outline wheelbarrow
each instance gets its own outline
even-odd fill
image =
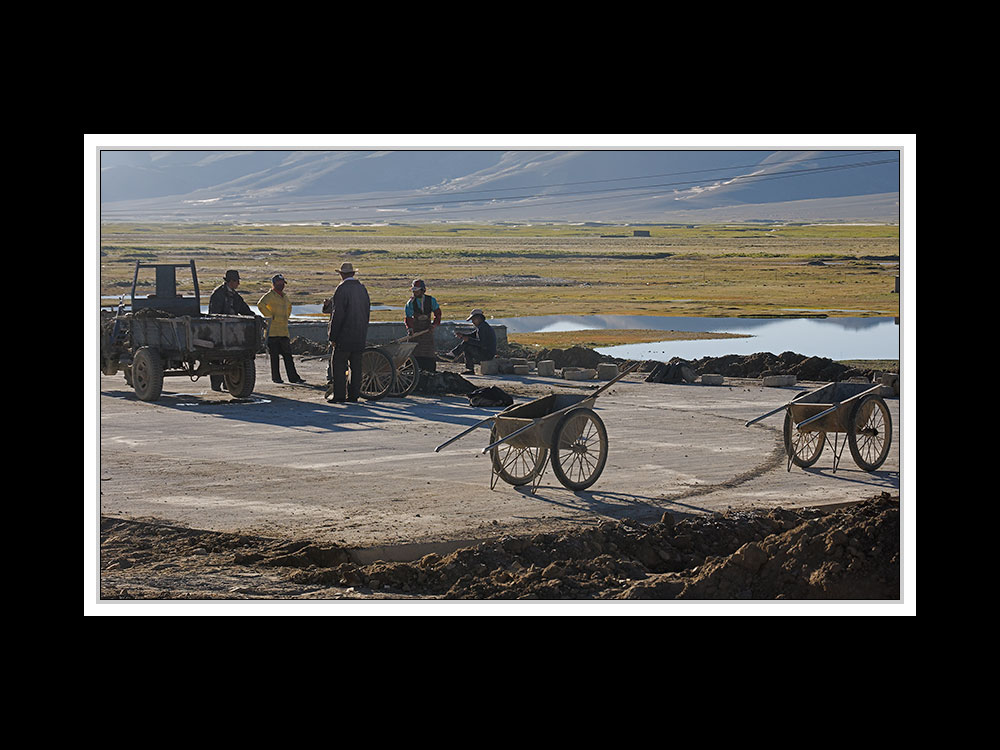
[[[637,361],[591,394],[551,394],[520,405],[515,405],[483,420],[435,448],[437,452],[484,424],[491,422],[490,442],[482,451],[491,455],[491,489],[495,488],[498,478],[513,486],[531,485],[532,495],[537,488],[548,462],[559,482],[568,489],[578,491],[586,489],[595,483],[604,470],[608,453],[608,439],[606,427],[593,408],[599,394],[643,364]]]
[[[424,330],[411,336],[406,336],[382,345],[367,347],[362,354],[362,378],[361,395],[367,400],[375,400],[387,396],[406,396],[414,391],[419,381],[420,373],[419,367],[413,354],[418,345],[411,340],[428,331]]]
[[[874,472],[885,462],[893,438],[891,416],[885,401],[878,393],[882,386],[865,383],[836,382],[802,393],[790,402],[745,423],[747,427],[783,410],[785,414],[783,430],[784,445],[788,461],[786,470],[790,471],[792,464],[806,469],[816,464],[827,442],[827,435],[833,433],[833,448],[834,471],[838,469],[845,444],[849,447],[854,461],[865,472]],[[840,434],[846,434],[846,439],[841,441]]]

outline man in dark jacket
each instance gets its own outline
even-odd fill
[[[227,270],[224,279],[224,283],[215,289],[211,295],[208,310],[208,314],[235,315],[250,315],[254,314],[247,303],[237,291],[240,284],[239,272],[235,270]],[[223,376],[218,374],[210,374],[210,381],[212,390],[221,391],[225,389]]]
[[[250,315],[254,314],[247,303],[237,291],[240,284],[240,277],[237,270],[227,270],[224,279],[224,283],[215,289],[211,295],[208,310],[209,314],[240,315]]]
[[[452,358],[457,358],[460,354],[464,354],[466,370],[461,374],[475,374],[474,363],[493,359],[496,354],[497,345],[495,332],[487,322],[483,311],[475,308],[467,319],[472,322],[476,330],[470,334],[455,331],[455,335],[462,339],[462,343],[451,351]]]
[[[342,280],[333,297],[328,337],[334,348],[331,363],[332,387],[332,402],[357,401],[360,394],[362,374],[362,353],[366,343],[370,311],[370,300],[366,287],[354,278],[355,270],[351,263],[344,262],[339,270]],[[346,380],[346,370],[349,365],[351,372],[351,381],[348,393]]]

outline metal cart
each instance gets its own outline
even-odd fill
[[[491,489],[495,488],[498,478],[513,486],[531,485],[532,494],[536,490],[548,461],[560,483],[568,489],[575,491],[584,490],[596,482],[605,468],[608,451],[608,437],[605,425],[593,408],[599,394],[643,364],[637,361],[592,394],[552,394],[523,404],[511,406],[499,413],[483,420],[435,448],[437,452],[487,422],[492,422],[490,442],[482,451],[491,455]]]
[[[878,393],[882,386],[865,383],[839,382],[827,384],[799,395],[789,403],[745,423],[747,427],[783,410],[785,414],[783,430],[784,446],[788,458],[787,471],[794,464],[805,469],[814,465],[819,458],[827,441],[827,435],[833,433],[833,446],[834,472],[838,468],[845,443],[849,448],[854,461],[863,471],[874,472],[883,464],[888,454],[892,439],[892,424],[890,412],[884,400]],[[846,433],[846,439],[841,442],[840,433]]]

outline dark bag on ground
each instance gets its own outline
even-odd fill
[[[469,401],[471,406],[509,406],[514,403],[513,398],[499,387],[493,386],[489,386],[476,389],[469,394]]]

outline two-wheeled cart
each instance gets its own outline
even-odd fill
[[[420,370],[413,353],[418,345],[411,340],[427,331],[424,331],[395,340],[386,344],[367,347],[362,354],[362,376],[361,395],[367,400],[375,400],[388,396],[406,397],[416,389],[420,376]]]
[[[785,411],[783,434],[788,472],[793,464],[803,468],[811,467],[819,458],[827,442],[827,435],[833,433],[833,446],[834,472],[838,468],[844,446],[848,446],[855,462],[863,471],[874,472],[885,462],[892,440],[892,423],[889,409],[879,392],[882,386],[868,383],[834,382],[801,394],[790,402],[745,423],[747,427],[781,411]],[[847,436],[842,442],[839,436],[843,433]]]
[[[491,455],[491,489],[495,488],[498,478],[513,486],[531,485],[532,494],[536,490],[547,463],[551,463],[554,474],[563,486],[574,491],[584,490],[594,484],[604,470],[608,453],[608,437],[605,425],[593,408],[599,394],[643,364],[637,362],[627,367],[614,378],[591,394],[551,394],[520,405],[515,405],[481,421],[435,448],[435,453],[487,422],[492,422],[489,444],[482,451]]]

